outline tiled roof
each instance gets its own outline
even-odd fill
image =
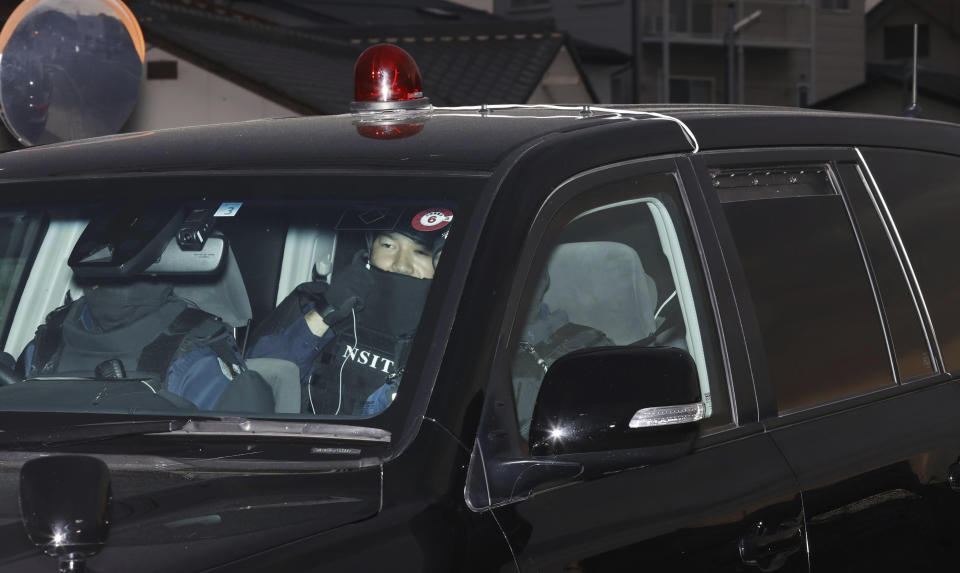
[[[353,66],[356,58],[371,42],[386,41],[400,45],[416,59],[424,79],[424,91],[434,104],[446,106],[525,102],[566,40],[562,34],[546,30],[541,22],[530,25],[496,21],[447,22],[390,28],[348,25],[326,28],[292,29],[230,15],[195,9],[180,1],[129,0],[128,4],[137,15],[148,41],[302,112],[323,113],[346,113],[352,98]]]
[[[489,13],[444,0],[362,0],[340,1],[294,0],[272,0],[271,4],[283,9],[297,8],[302,16],[308,18],[312,15],[318,21],[333,21],[353,25],[383,25],[398,26],[431,24],[446,21],[475,22],[498,22],[500,18]]]

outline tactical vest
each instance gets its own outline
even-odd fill
[[[413,334],[396,336],[371,327],[365,322],[364,311],[356,312],[357,332],[353,331],[353,318],[349,318],[330,328],[333,338],[324,345],[314,362],[309,382],[301,385],[301,412],[329,415],[338,415],[359,415],[367,398],[386,383],[398,387],[412,343]],[[312,309],[318,296],[322,296],[328,287],[325,283],[318,281],[300,284],[257,328],[251,337],[251,347],[255,347],[258,340],[264,336],[281,332]]]
[[[315,362],[313,372],[306,390],[304,411],[327,415],[359,415],[367,398],[386,383],[396,387],[400,381],[413,339],[413,335],[396,336],[384,333],[364,324],[361,310],[357,315],[356,333],[352,320],[346,320],[333,327],[334,337],[323,349]]]
[[[83,305],[78,302],[53,311],[38,329],[34,339],[34,350],[28,373],[28,377],[60,376],[93,377],[95,368],[105,360],[116,359],[123,361],[127,378],[150,380],[155,391],[166,388],[166,375],[171,365],[181,357],[200,347],[209,347],[227,365],[235,365],[240,352],[225,325],[204,311],[187,307],[181,301],[165,305],[156,312],[129,325],[103,333],[84,332],[80,324],[80,314]]]

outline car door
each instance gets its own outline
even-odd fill
[[[520,571],[633,571],[641,569],[736,571],[807,571],[801,499],[793,473],[757,419],[750,371],[723,262],[695,180],[686,163],[663,159],[628,163],[592,171],[568,181],[553,193],[532,227],[522,255],[494,363],[494,373],[472,459],[466,495],[472,510],[493,512],[511,543]],[[538,386],[551,364],[568,353],[591,346],[631,346],[681,347],[694,361],[706,413],[692,451],[659,464],[625,468],[586,477],[558,464],[537,460],[526,443],[529,421],[537,403]],[[598,452],[614,460],[618,451]],[[665,383],[641,378],[636,383]],[[685,187],[683,171],[694,188]]]
[[[960,501],[948,486],[948,475],[960,452],[960,419],[956,416],[960,390],[946,373],[921,289],[927,282],[916,277],[884,200],[861,153],[852,149],[790,150],[708,154],[698,160],[702,180],[712,188],[707,200],[716,211],[721,236],[729,234],[733,281],[744,317],[752,361],[765,370],[758,379],[760,418],[794,470],[802,487],[812,571],[940,570],[956,557]],[[907,191],[901,172],[908,163],[878,152],[877,161],[890,184],[902,186],[897,196],[920,210],[904,211],[916,240],[937,226],[933,211],[943,224],[950,210],[906,198],[921,189],[944,198],[943,186],[912,183]],[[946,179],[942,166],[929,165],[910,177]],[[946,292],[938,276],[938,293]]]

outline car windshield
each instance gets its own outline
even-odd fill
[[[4,355],[1,361],[0,411],[232,416],[332,421],[378,426],[383,413],[408,407],[418,375],[410,359],[417,351],[417,333],[426,330],[421,318],[438,297],[440,272],[454,255],[447,246],[451,231],[460,225],[466,208],[440,185],[414,185],[385,199],[375,180],[366,199],[359,183],[348,193],[290,193],[290,198],[228,197],[212,200],[202,194],[175,199],[134,201],[110,199],[33,203],[23,199],[0,209],[0,318]]]

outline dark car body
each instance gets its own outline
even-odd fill
[[[380,141],[359,135],[350,116],[273,120],[113,136],[18,151],[0,156],[0,205],[13,208],[31,201],[70,202],[94,196],[119,201],[128,193],[173,194],[201,187],[212,197],[229,197],[238,189],[263,198],[356,181],[458,186],[471,215],[450,234],[449,250],[457,255],[437,269],[445,288],[427,309],[409,365],[416,387],[376,419],[391,439],[363,442],[245,430],[241,421],[230,432],[97,433],[116,414],[4,411],[0,425],[0,570],[49,572],[57,566],[28,539],[21,519],[19,471],[27,460],[66,453],[96,456],[110,469],[113,501],[109,537],[87,566],[98,571],[284,570],[289,571],[810,571],[939,570],[955,561],[958,549],[960,425],[960,311],[956,303],[960,152],[960,127],[935,122],[789,109],[714,106],[611,109],[518,108],[434,111],[421,132],[406,138]],[[520,331],[548,252],[565,226],[598,209],[593,202],[630,203],[622,184],[659,185],[650,208],[665,204],[688,273],[689,313],[698,315],[702,360],[712,388],[713,417],[696,425],[692,446],[644,457],[661,443],[655,436],[627,447],[535,457],[519,434],[510,374]],[[725,194],[724,176],[761,186],[772,171],[792,181],[812,167],[823,171],[805,192],[768,186],[764,197]],[[163,417],[131,413],[124,420],[163,421]],[[589,391],[578,408],[590,415]],[[637,385],[654,379],[639,370]]]

